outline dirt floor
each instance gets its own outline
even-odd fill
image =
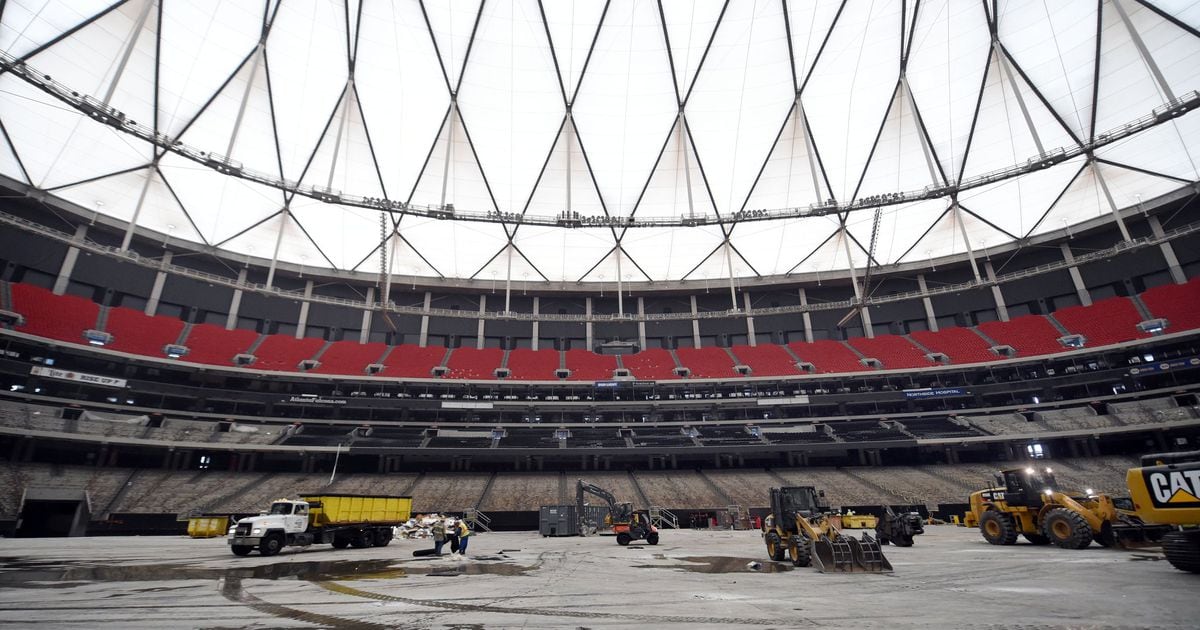
[[[819,627],[880,628],[1200,628],[1200,576],[1173,570],[1158,550],[1120,551],[1093,546],[1079,552],[1022,543],[1012,547],[989,546],[975,530],[931,526],[912,548],[884,547],[895,572],[881,575],[834,575],[767,561],[758,531],[665,531],[658,546],[619,547],[611,537],[543,538],[529,532],[474,535],[467,557],[413,558],[411,552],[426,542],[396,540],[388,548],[335,550],[327,546],[286,550],[275,558],[233,557],[223,539],[195,540],[179,537],[0,539],[0,626],[28,628],[505,628]]]

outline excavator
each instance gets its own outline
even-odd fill
[[[1116,546],[1128,548],[1158,543],[1171,528],[1165,525],[1148,524],[1133,510],[1123,508],[1110,496],[1087,490],[1071,493],[1061,490],[1051,468],[1039,469],[1028,467],[1000,471],[995,486],[971,494],[967,524],[977,524],[984,539],[993,545],[1013,545],[1020,535],[1034,545],[1054,544],[1064,549],[1084,549],[1094,541],[1105,547]]]
[[[1141,466],[1128,470],[1126,480],[1135,513],[1146,522],[1168,525],[1172,529],[1161,538],[1162,547],[1169,564],[1182,571],[1200,574],[1200,450],[1187,452],[1145,455],[1141,459]]]
[[[656,545],[659,541],[659,530],[650,521],[648,514],[643,511],[635,511],[630,502],[618,502],[613,494],[605,489],[582,480],[577,480],[576,505],[580,521],[580,531],[584,536],[599,529],[599,523],[594,522],[587,514],[586,509],[585,495],[592,495],[601,499],[606,503],[608,510],[605,520],[610,524],[615,535],[617,543],[622,546],[628,546],[632,541],[644,540],[651,545]]]
[[[783,561],[786,554],[795,566],[802,567],[814,566],[821,572],[869,573],[891,572],[893,567],[883,554],[879,543],[864,531],[861,540],[845,534],[833,523],[828,507],[821,500],[825,494],[810,486],[770,488],[771,512],[764,522],[762,533],[769,558],[774,561]]]

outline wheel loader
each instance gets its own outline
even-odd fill
[[[819,500],[824,496],[811,486],[770,488],[771,513],[764,521],[762,534],[770,560],[783,561],[786,554],[795,566],[804,567],[813,566],[823,573],[828,572],[889,572],[894,569],[882,552],[879,543],[864,531],[860,540],[845,534],[832,522],[828,507]]]
[[[1177,569],[1200,574],[1200,450],[1190,452],[1147,455],[1141,458],[1141,466],[1128,471],[1126,480],[1135,513],[1146,522],[1169,525],[1172,529],[1162,537],[1161,542],[1167,561]]]
[[[970,497],[970,512],[966,521],[977,524],[985,540],[993,545],[1013,545],[1020,535],[1034,545],[1054,544],[1065,549],[1084,549],[1094,541],[1103,546],[1119,546],[1129,548],[1156,542],[1169,531],[1169,527],[1147,524],[1131,510],[1118,508],[1112,497],[1088,489],[1081,493],[1069,493],[1061,490],[1051,468],[1027,468],[1002,470],[996,477],[996,486],[973,493]]]

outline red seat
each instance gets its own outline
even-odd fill
[[[494,371],[499,368],[503,359],[503,350],[498,348],[487,348],[481,349],[460,347],[454,350],[451,354],[447,364],[448,371],[445,377],[456,379],[486,380],[495,379]]]
[[[1055,311],[1053,317],[1069,331],[1084,336],[1088,347],[1118,343],[1151,336],[1137,329],[1137,324],[1143,319],[1130,299],[1126,297],[1115,297],[1093,303],[1091,306],[1075,306]]]
[[[840,342],[829,340],[819,340],[811,343],[803,342],[793,342],[786,345],[804,362],[812,363],[818,373],[832,373],[866,371],[871,369],[861,363],[858,356],[848,347]]]
[[[676,353],[682,366],[688,368],[692,378],[730,378],[738,376],[734,369],[734,362],[726,351],[719,347],[707,347],[698,349],[692,348],[679,348]]]
[[[669,351],[662,349],[649,349],[630,355],[625,355],[620,358],[624,368],[629,369],[634,378],[653,380],[667,380],[680,378],[674,371],[676,365]]]
[[[510,371],[510,378],[516,380],[557,380],[556,372],[560,366],[561,355],[557,350],[549,349],[536,350],[526,349],[516,349],[509,352],[506,366]]]
[[[1153,316],[1168,319],[1167,333],[1200,328],[1200,275],[1185,284],[1173,284],[1154,287],[1141,294],[1141,299]]]
[[[970,328],[948,328],[937,332],[925,331],[918,331],[911,333],[911,337],[931,351],[945,354],[953,364],[963,364],[998,360],[998,356],[990,352],[990,345]]]
[[[109,310],[106,326],[106,331],[113,335],[112,343],[107,346],[112,349],[139,355],[161,357],[165,355],[164,346],[176,343],[185,324],[181,319],[162,316],[147,316],[143,312],[123,307],[116,307]]]
[[[570,349],[565,352],[566,367],[570,371],[569,380],[608,380],[612,378],[614,371],[617,367],[617,361],[615,356],[607,355],[600,355],[585,349]]]
[[[291,335],[281,334],[267,336],[253,352],[257,360],[250,367],[261,370],[278,371],[300,371],[300,363],[305,360],[313,358],[316,354],[325,344],[325,340],[317,338],[307,338],[297,339]]]
[[[736,345],[731,349],[741,364],[751,367],[751,376],[783,376],[796,375],[802,373],[795,365],[795,359],[780,346],[773,344],[763,344],[758,346]]]
[[[1012,319],[1008,322],[995,321],[978,324],[978,329],[998,344],[1010,346],[1017,351],[1018,356],[1031,356],[1058,353],[1064,350],[1063,346],[1056,340],[1063,335],[1042,315],[1027,315]]]
[[[446,353],[446,348],[439,346],[422,347],[412,344],[402,344],[394,347],[384,362],[386,367],[380,372],[379,376],[407,378],[433,378],[432,369],[441,364],[442,360]]]
[[[84,331],[95,328],[98,318],[99,306],[90,300],[79,296],[67,295],[58,296],[49,290],[32,285],[16,283],[11,285],[13,309],[24,317],[25,324],[16,328],[18,331],[42,337],[82,344],[87,343],[83,336]]]
[[[232,365],[234,356],[243,353],[252,346],[259,336],[256,331],[241,329],[227,330],[223,327],[211,324],[196,324],[188,333],[183,345],[187,346],[189,351],[184,360],[198,363],[227,366]]]
[[[883,369],[907,369],[929,367],[932,363],[921,350],[901,336],[891,335],[883,335],[873,338],[860,337],[851,339],[847,342],[868,358],[874,358],[880,361]]]
[[[366,373],[366,367],[371,364],[377,363],[387,349],[386,343],[375,343],[361,344],[356,341],[344,340],[332,343],[319,357],[319,366],[313,372],[318,373],[352,375],[362,375]]]

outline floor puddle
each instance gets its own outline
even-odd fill
[[[635,568],[658,569],[668,569],[694,573],[714,574],[737,573],[777,573],[791,571],[794,567],[785,563],[763,561],[759,559],[740,557],[713,556],[673,558],[686,564],[669,564],[635,565]],[[669,560],[664,556],[656,553],[656,559]]]

